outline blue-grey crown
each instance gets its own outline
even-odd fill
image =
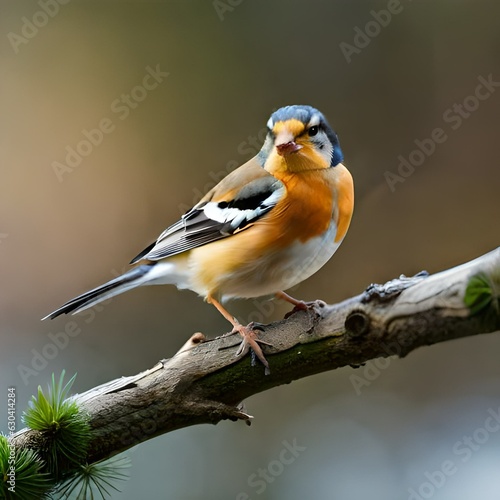
[[[301,121],[302,123],[307,124],[311,119],[314,114],[320,114],[323,121],[324,118],[321,112],[311,106],[305,105],[289,105],[291,106],[286,106],[279,109],[272,114],[271,117],[273,124],[279,121],[285,121],[291,119],[296,119]]]

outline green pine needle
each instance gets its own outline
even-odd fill
[[[59,485],[53,492],[59,498],[82,500],[88,499],[93,500],[99,495],[104,500],[110,497],[113,490],[118,492],[122,491],[114,484],[119,481],[127,480],[129,477],[125,470],[131,466],[129,457],[114,457],[112,458],[91,464],[81,465],[75,474]]]
[[[67,398],[76,374],[64,385],[64,370],[57,382],[54,375],[46,393],[39,386],[37,397],[33,396],[29,408],[23,415],[24,422],[32,429],[41,432],[45,447],[38,453],[29,449],[17,449],[12,456],[7,437],[0,435],[0,498],[10,499],[37,500],[46,498],[92,500],[99,496],[103,499],[109,498],[113,490],[120,492],[115,483],[129,478],[124,469],[130,467],[130,459],[116,457],[89,465],[84,463],[91,437],[88,415],[80,409],[76,401]],[[9,473],[14,457],[15,471],[15,492],[9,491]]]
[[[75,379],[76,374],[64,385],[65,370],[63,370],[57,383],[53,373],[52,382],[49,386],[47,396],[39,385],[37,397],[33,396],[28,410],[24,413],[23,418],[27,426],[42,433],[47,441],[48,445],[42,456],[47,465],[47,470],[58,479],[68,470],[81,463],[85,460],[90,439],[90,428],[87,415],[80,409],[76,401],[66,399]]]
[[[10,453],[11,449],[6,436],[0,435],[0,478],[2,479],[0,483],[0,498],[11,499],[38,500],[45,497],[46,492],[53,486],[53,482],[49,480],[49,475],[42,472],[43,464],[35,451],[29,449],[15,450],[14,456],[12,465],[12,457]],[[13,468],[15,485],[9,485],[11,465]]]

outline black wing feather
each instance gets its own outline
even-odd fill
[[[189,250],[227,237],[237,232],[248,228],[256,221],[269,212],[276,204],[278,197],[274,196],[278,190],[284,189],[282,183],[273,176],[258,178],[246,185],[235,199],[216,202],[212,201],[205,201],[200,203],[187,212],[181,219],[162,233],[156,242],[150,245],[134,258],[131,263],[135,263],[142,259],[155,261],[181,253]],[[245,216],[235,224],[236,217],[222,221],[216,220],[207,215],[207,209],[215,206],[221,210],[234,210]]]

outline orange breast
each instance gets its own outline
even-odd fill
[[[271,221],[280,237],[273,243],[279,247],[284,247],[297,240],[305,242],[324,233],[330,225],[332,219],[334,200],[334,180],[327,170],[301,172],[297,174],[285,174],[279,178],[285,184],[287,191],[287,196],[281,201],[277,205],[270,215]],[[262,223],[267,222],[262,219]]]
[[[298,242],[304,243],[325,233],[333,221],[337,228],[335,242],[339,241],[344,237],[351,219],[353,204],[352,178],[345,167],[341,164],[331,169],[302,172],[295,174],[284,174],[280,179],[286,185],[287,195],[269,213],[246,230],[229,237],[190,251],[190,260],[199,294],[202,289],[214,294],[223,287],[226,280],[237,279],[240,270],[265,267],[269,262],[284,249]]]

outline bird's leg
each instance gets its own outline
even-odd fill
[[[303,311],[311,309],[318,306],[323,307],[327,304],[320,300],[310,302],[306,302],[302,300],[295,299],[286,293],[282,291],[275,292],[275,297],[283,300],[290,303],[294,306],[293,310],[286,314],[284,318],[287,318],[297,311]]]
[[[278,298],[290,303],[293,305],[295,310],[306,310],[308,309],[308,305],[303,300],[299,300],[292,297],[288,294],[282,291],[279,291],[275,293],[276,298]]]
[[[269,365],[265,357],[259,344],[271,345],[258,339],[253,322],[246,326],[243,325],[224,308],[221,303],[209,295],[206,300],[213,305],[224,317],[228,321],[232,324],[233,328],[232,333],[238,333],[242,336],[242,341],[236,355],[246,354],[250,349],[265,367],[265,373],[266,375],[270,373]]]

